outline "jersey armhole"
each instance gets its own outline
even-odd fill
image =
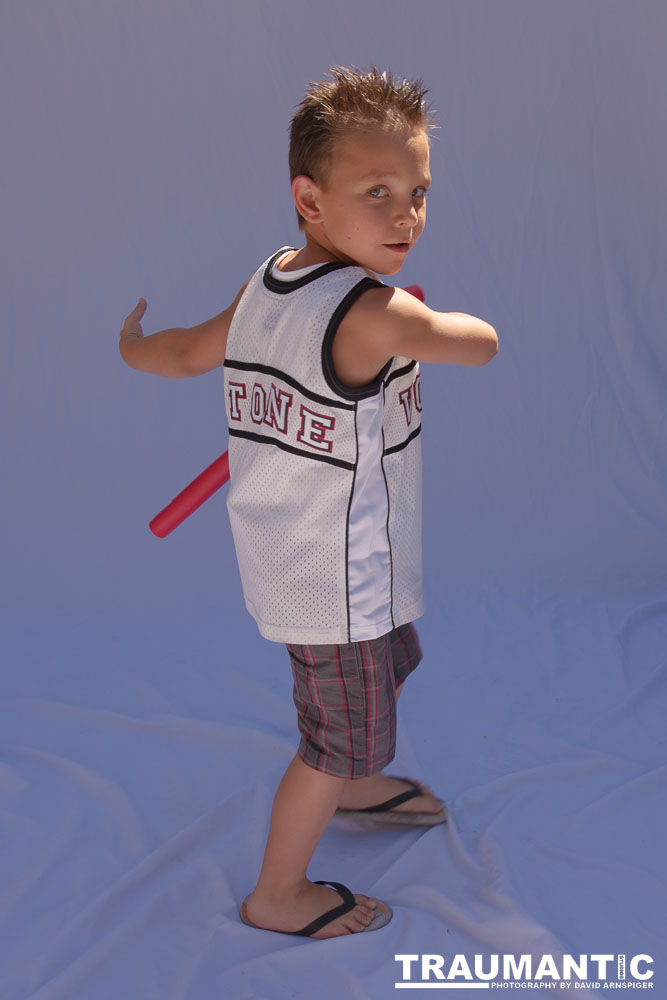
[[[332,391],[346,399],[357,400],[375,395],[380,389],[394,359],[390,358],[385,364],[374,380],[361,386],[351,387],[344,384],[340,381],[335,371],[332,354],[333,341],[338,327],[346,313],[363,292],[372,287],[386,287],[383,282],[366,276],[358,282],[344,297],[338,304],[329,321],[322,341],[322,367],[324,378]]]

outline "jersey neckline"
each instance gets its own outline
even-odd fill
[[[288,256],[291,251],[288,251],[276,260],[271,267],[271,275],[279,280],[295,280],[302,275],[306,273],[310,273],[322,264],[328,262],[322,262],[288,270],[280,270],[279,263]]]
[[[277,277],[281,272],[277,269],[273,273],[273,268],[280,258],[291,251],[300,249],[292,246],[283,246],[268,260],[263,273],[263,285],[271,291],[282,293],[288,293],[307,284],[323,275],[339,269],[351,266],[339,261],[326,262],[320,265],[310,265],[309,268],[295,269],[291,274],[297,274],[297,278]]]

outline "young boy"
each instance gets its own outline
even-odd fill
[[[288,645],[301,741],[274,798],[263,864],[255,890],[242,903],[241,918],[252,926],[321,939],[382,927],[392,918],[389,905],[339,884],[308,881],[305,870],[332,815],[367,813],[378,820],[431,825],[446,819],[442,804],[420,783],[379,773],[395,755],[396,702],[402,683],[423,656],[412,620],[423,614],[421,583],[421,407],[419,361],[482,366],[497,353],[497,334],[491,325],[468,314],[435,312],[405,290],[384,284],[376,275],[396,275],[424,230],[429,171],[429,121],[419,81],[395,81],[391,74],[332,67],[334,80],[312,84],[291,122],[289,158],[292,194],[305,247],[282,247],[263,262],[224,312],[192,328],[166,329],[144,339],[140,324],[147,303],[142,299],[123,323],[120,353],[130,367],[170,377],[195,376],[224,365],[225,402],[229,428],[230,485],[227,502],[246,604],[264,637]]]

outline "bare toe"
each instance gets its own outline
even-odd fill
[[[367,916],[359,911],[359,907],[343,917],[343,921],[351,933],[363,932],[370,922],[372,918],[367,917]]]

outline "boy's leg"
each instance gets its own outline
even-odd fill
[[[247,899],[248,918],[260,927],[285,931],[297,931],[328,910],[340,905],[341,897],[333,888],[313,883],[306,878],[306,871],[316,847],[337,806],[346,779],[323,773],[312,768],[295,755],[282,778],[274,799],[265,854],[257,886]],[[327,938],[362,931],[371,922],[377,900],[362,894],[354,894],[358,906],[321,929],[312,937]]]
[[[280,930],[297,930],[340,903],[340,896],[334,889],[308,881],[306,871],[316,846],[335,811],[348,776],[376,773],[393,757],[395,730],[394,678],[386,670],[391,664],[388,636],[373,641],[335,645],[287,645],[294,677],[294,698],[302,741],[280,784],[275,797],[263,865],[256,888],[246,902],[249,919],[260,926]],[[360,894],[355,896],[359,905],[319,931],[314,937],[329,937],[362,930],[371,922],[377,899]]]
[[[360,809],[383,802],[406,790],[406,784],[396,779],[380,773],[367,778],[348,780],[343,790],[338,805],[343,809]],[[404,681],[417,666],[423,657],[420,642],[414,625],[410,623],[394,629],[390,635],[390,641],[395,687],[395,702],[397,702],[403,687]],[[393,808],[398,811],[415,812],[440,812],[442,805],[421,782],[416,782],[422,786],[423,793]]]

